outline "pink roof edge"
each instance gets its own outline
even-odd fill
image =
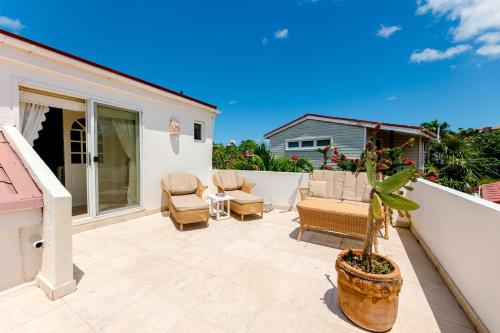
[[[498,182],[491,183],[489,184],[485,184],[481,186],[481,197],[484,199],[500,204],[500,181]]]
[[[38,208],[43,207],[43,197],[42,193],[35,183],[19,157],[6,139],[3,132],[0,130],[0,212]]]

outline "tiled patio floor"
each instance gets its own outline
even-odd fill
[[[361,331],[344,317],[337,305],[335,259],[340,249],[360,246],[358,241],[321,233],[306,232],[301,243],[296,241],[298,214],[294,212],[282,212],[275,210],[261,218],[242,222],[235,220],[211,221],[208,228],[198,226],[183,232],[177,230],[168,217],[157,214],[74,235],[74,266],[78,287],[76,292],[56,301],[49,301],[37,287],[30,287],[0,299],[0,331],[5,332],[291,332],[352,332]],[[390,228],[390,241],[381,240],[381,251],[396,260],[401,267],[404,280],[395,332],[473,332],[472,326],[416,241],[408,230]]]

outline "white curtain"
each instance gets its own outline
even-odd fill
[[[45,114],[49,111],[49,107],[44,105],[37,104],[24,102],[20,102],[20,109],[21,131],[26,140],[33,146],[35,141],[39,136],[39,132],[43,127],[42,123],[46,120]]]
[[[113,118],[112,121],[113,126],[123,149],[129,160],[129,174],[128,181],[127,200],[128,204],[132,204],[137,203],[137,178],[136,143],[136,137],[135,122],[130,120]]]

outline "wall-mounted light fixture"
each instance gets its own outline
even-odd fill
[[[170,122],[170,135],[179,135],[180,131],[180,125],[178,121],[174,119],[171,119]]]

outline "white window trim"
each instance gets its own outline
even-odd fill
[[[200,121],[194,121],[193,125],[193,138],[195,142],[203,142],[204,140],[204,123]],[[199,124],[201,128],[201,139],[196,139],[194,136],[195,135],[194,130],[194,124]]]
[[[316,136],[314,137],[303,137],[292,139],[286,139],[285,142],[285,150],[288,151],[307,151],[316,150],[316,149],[325,147],[327,146],[318,146],[317,144],[317,140],[330,140],[330,145],[332,145],[333,141],[333,137],[323,136]],[[311,141],[312,139],[313,143],[314,143],[312,147],[302,147],[302,142],[305,141]],[[289,148],[288,145],[289,142],[299,142],[299,147],[293,148]]]

